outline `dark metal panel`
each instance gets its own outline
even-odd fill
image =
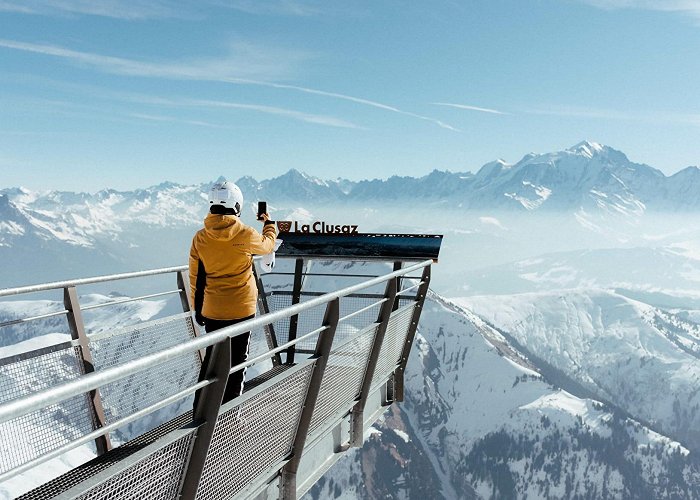
[[[282,470],[281,499],[296,499],[296,476],[311,422],[315,405],[320,391],[322,380],[340,315],[339,298],[328,303],[322,324],[328,328],[318,338],[315,355],[317,360],[312,373],[292,449],[292,457]]]
[[[182,306],[183,312],[187,313],[191,313],[192,311],[191,307],[192,301],[190,286],[189,281],[189,276],[185,274],[185,271],[181,271],[177,273],[177,284],[180,291],[179,294]],[[195,337],[201,334],[199,326],[190,315],[189,320],[192,326]],[[204,351],[199,351],[200,362],[203,361],[204,355]]]
[[[421,282],[416,298],[417,303],[414,310],[403,351],[401,356],[399,365],[394,373],[393,382],[393,395],[394,401],[401,402],[404,400],[404,378],[405,370],[408,360],[420,317],[428,291],[431,277],[431,266],[425,266]]]
[[[231,355],[231,344],[229,338],[212,346],[211,357],[205,376],[208,380],[217,379],[214,383],[202,389],[196,400],[193,416],[194,422],[203,422],[195,437],[191,453],[182,482],[181,494],[182,498],[189,499],[195,498],[204,467],[205,462],[228,379]]]
[[[270,313],[270,309],[268,303],[263,281],[257,271],[255,265],[253,265],[253,272],[258,293],[258,309],[262,315]],[[279,345],[273,323],[269,323],[263,327],[268,347],[271,350],[277,348]],[[279,353],[276,353],[272,358],[273,367],[281,365],[281,357]]]
[[[69,287],[64,289],[64,306],[67,311],[67,319],[72,338],[79,342],[84,372],[86,374],[94,371],[94,364],[89,346],[89,342],[84,327],[84,323],[80,309],[76,287]],[[94,413],[94,420],[97,428],[104,426],[106,421],[104,409],[101,398],[99,389],[95,389],[89,392],[92,410]],[[105,453],[111,449],[111,442],[108,434],[99,437],[95,439],[97,453],[101,455]]]
[[[352,411],[351,432],[351,446],[358,447],[362,446],[364,431],[363,425],[364,417],[364,410],[380,353],[391,314],[395,307],[394,303],[398,304],[396,297],[398,285],[398,278],[394,278],[387,283],[385,295],[387,301],[383,304],[379,314],[378,321],[380,325],[375,336],[371,352],[366,365],[365,372],[358,400]]]
[[[361,233],[354,235],[287,232],[280,235],[284,242],[277,252],[278,256],[283,257],[340,259],[344,258],[392,261],[424,260],[429,259],[437,260],[443,235],[388,234],[370,233]]]
[[[303,274],[304,260],[300,258],[296,259],[294,281],[292,293],[292,305],[299,303],[301,296],[301,290],[303,278]],[[289,328],[288,341],[296,340],[299,317],[298,313],[290,317],[290,324]],[[295,346],[290,346],[287,352],[286,364],[294,364]]]

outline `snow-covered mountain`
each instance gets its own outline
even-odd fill
[[[696,498],[700,493],[700,467],[694,453],[678,442],[658,433],[613,406],[567,391],[552,382],[535,361],[528,360],[509,340],[472,313],[434,295],[427,302],[421,320],[417,342],[408,364],[406,401],[371,432],[366,446],[340,461],[308,495],[313,498],[561,498]]]
[[[454,298],[465,295],[507,295],[520,293],[575,288],[594,288],[621,289],[654,292],[670,289],[677,297],[684,294],[690,298],[696,295],[700,298],[700,260],[688,256],[669,245],[644,247],[591,249],[549,253],[500,265],[455,272],[453,282],[441,288],[441,293]]]
[[[539,359],[574,380],[597,397],[610,402],[667,435],[673,436],[695,450],[700,450],[700,397],[697,393],[700,382],[700,325],[690,319],[688,315],[660,309],[611,291],[587,289],[491,297],[470,297],[456,301],[478,314],[514,340],[530,357]]]
[[[458,264],[462,270],[504,264],[544,253],[625,245],[686,244],[688,240],[668,234],[672,230],[700,233],[694,214],[700,207],[700,169],[689,168],[669,177],[648,166],[630,162],[624,154],[609,147],[585,141],[567,150],[545,154],[529,154],[512,166],[500,160],[483,166],[476,174],[435,171],[421,178],[393,176],[385,180],[323,180],[293,170],[273,179],[258,181],[249,176],[238,179],[247,200],[243,219],[254,224],[256,200],[267,199],[273,217],[279,220],[328,220],[338,223],[359,224],[362,231],[439,233],[448,236],[443,254],[451,268]],[[206,213],[206,194],[212,182],[186,186],[166,182],[152,187],[130,191],[103,190],[96,193],[32,192],[22,188],[0,188],[0,259],[7,264],[0,287],[42,281],[181,264],[185,259],[191,237]],[[655,218],[654,230],[647,234],[640,230]],[[667,220],[670,211],[679,219]]]
[[[392,408],[380,424],[369,430],[367,443],[335,465],[308,495],[312,498],[408,498],[694,498],[700,495],[700,468],[694,447],[662,435],[639,421],[633,412],[579,394],[575,379],[560,374],[555,383],[541,360],[527,358],[516,343],[467,310],[431,292],[424,309],[406,377],[406,402]],[[0,493],[12,496],[91,457],[88,445],[38,470],[28,472],[0,487]],[[89,319],[88,330],[97,331],[106,325],[117,326],[139,319],[146,320],[167,313],[167,303],[159,301],[127,303],[115,313]],[[19,325],[9,332],[14,344],[0,349],[4,357],[31,344],[32,348],[65,340],[65,334],[53,333],[34,339]],[[19,311],[43,314],[61,306],[59,301],[12,302],[0,308],[0,319],[12,319]],[[31,374],[39,385],[47,372],[61,373],[63,360],[57,359],[57,364]],[[658,371],[658,378],[674,383],[685,371]],[[56,428],[63,441],[76,432],[66,421]],[[141,422],[126,431],[129,436],[151,426],[153,422]],[[41,330],[60,332],[60,328],[47,319]],[[86,303],[108,300],[102,295],[83,296]],[[685,402],[677,405],[685,411]]]
[[[437,170],[420,178],[393,176],[385,180],[324,180],[293,170],[273,179],[259,181],[247,175],[237,180],[252,208],[256,199],[265,199],[283,208],[288,205],[351,202],[358,201],[374,204],[403,202],[415,205],[415,199],[451,204],[448,208],[536,210],[540,209],[569,211],[596,210],[614,214],[639,214],[647,210],[669,210],[692,211],[700,209],[700,168],[689,167],[669,177],[649,166],[632,162],[620,151],[592,142],[585,141],[566,150],[547,154],[529,154],[513,165],[500,160],[486,164],[476,173],[455,173]],[[7,245],[29,225],[44,239],[52,238],[76,245],[90,245],[97,236],[116,237],[135,222],[168,227],[198,224],[204,211],[202,203],[211,182],[188,186],[167,182],[148,188],[125,192],[108,189],[93,194],[49,191],[38,193],[21,188],[0,188],[1,244]]]
[[[360,224],[361,231],[444,233],[440,263],[434,267],[432,286],[437,293],[426,304],[407,376],[407,400],[373,430],[366,445],[336,465],[310,494],[323,498],[700,498],[698,378],[700,374],[700,228],[700,170],[691,167],[669,177],[650,167],[630,162],[621,151],[586,141],[561,152],[527,155],[515,165],[495,160],[474,173],[433,172],[421,178],[403,177],[367,181],[321,180],[293,170],[275,179],[258,181],[249,176],[237,180],[246,195],[245,221],[254,223],[255,201],[265,198],[276,220],[325,221]],[[97,193],[33,192],[19,188],[0,189],[0,287],[184,264],[192,235],[204,216],[209,182],[188,187],[169,183],[129,192],[106,190]],[[0,320],[14,318],[17,307],[41,313],[60,307],[60,299],[33,303],[11,302],[0,308]],[[18,324],[0,339],[0,349],[31,340],[37,333]],[[140,314],[145,318],[165,312],[121,310],[110,318],[85,318],[98,324]],[[102,294],[124,290],[95,290],[87,300],[107,300]],[[46,319],[47,332],[66,332]]]
[[[669,177],[647,165],[631,162],[624,153],[594,142],[584,141],[563,151],[544,154],[530,153],[513,165],[499,160],[484,165],[476,174],[435,171],[421,178],[393,176],[385,180],[376,179],[357,182],[341,181],[324,181],[293,171],[273,180],[256,183],[247,177],[242,184],[271,199],[286,199],[378,202],[392,203],[396,202],[446,204],[451,208],[474,209],[503,209],[521,211],[545,210],[550,211],[593,211],[616,215],[639,215],[647,211],[693,211],[700,208],[700,168],[689,167]]]

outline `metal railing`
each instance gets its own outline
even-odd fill
[[[198,392],[200,396],[191,413],[182,410],[173,421],[184,416],[190,424],[166,431],[158,431],[167,421],[133,442],[153,434],[152,441],[84,481],[63,479],[63,485],[30,493],[25,498],[48,498],[48,491],[87,493],[131,486],[141,498],[150,477],[134,480],[146,462],[171,476],[172,488],[154,493],[159,497],[210,498],[243,496],[265,489],[276,480],[282,498],[293,498],[309,485],[297,486],[296,477],[303,460],[305,443],[314,443],[345,418],[351,423],[345,445],[361,446],[366,421],[365,408],[371,393],[381,393],[381,406],[403,398],[403,371],[430,280],[430,259],[329,293],[306,295],[300,288],[292,292],[297,302],[275,311],[263,310],[257,318],[200,336],[191,318],[185,267],[180,267],[0,290],[0,298],[63,288],[65,310],[51,315],[66,314],[73,341],[0,360],[0,375],[4,368],[59,353],[63,364],[70,350],[78,369],[68,380],[28,394],[0,394],[0,438],[11,440],[14,429],[32,429],[38,415],[54,417],[50,410],[58,408],[68,419],[80,415],[88,422],[74,435],[54,442],[31,457],[0,458],[0,482],[94,440],[98,455],[108,456],[131,449],[128,443],[111,451],[110,433]],[[184,313],[118,330],[87,334],[80,311],[179,293]],[[80,307],[76,286],[176,272],[179,289]],[[156,378],[171,374],[179,369],[184,377],[169,384],[167,390],[151,394],[122,412],[112,396],[135,391],[147,373]],[[247,331],[265,331],[269,349],[236,366],[230,367],[230,339]],[[268,361],[273,367],[252,380],[243,395],[222,405],[223,392],[230,373]],[[286,320],[297,328],[280,346],[272,327]],[[212,347],[211,359],[203,379],[197,382],[201,350]],[[399,290],[413,271],[423,270],[418,283]],[[180,336],[164,348],[157,340],[178,329]],[[259,436],[246,440],[246,430],[268,433],[274,427],[270,442]],[[41,319],[45,314],[1,323],[0,327]],[[359,293],[379,285],[387,285],[383,294]],[[322,318],[313,326],[314,310],[324,308]],[[3,455],[13,454],[11,443],[3,443]],[[335,335],[342,325],[349,326],[344,336]],[[296,349],[315,340],[314,349]],[[294,351],[312,356],[294,360]],[[70,412],[64,408],[69,401],[78,401]],[[262,290],[261,300],[275,295]],[[283,365],[280,354],[288,353]],[[244,462],[247,455],[255,464]]]

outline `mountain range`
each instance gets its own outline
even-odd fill
[[[406,402],[386,416],[384,422],[371,431],[364,446],[339,462],[312,490],[310,498],[370,499],[385,498],[417,499],[536,498],[596,499],[609,498],[696,498],[700,493],[700,466],[695,445],[672,439],[655,430],[659,423],[642,422],[632,402],[642,392],[650,399],[672,397],[669,388],[643,386],[625,396],[618,392],[612,404],[597,397],[604,391],[586,390],[577,380],[586,368],[556,370],[544,360],[546,349],[521,345],[508,331],[497,329],[467,309],[433,294],[424,308],[416,344],[408,364]],[[628,376],[638,365],[624,357],[620,342],[602,361],[615,370],[627,367]],[[669,376],[659,369],[657,381],[660,385],[681,380],[694,383],[679,370]],[[564,330],[551,333],[548,347],[574,342]],[[603,315],[616,314],[616,303],[602,304]],[[674,422],[673,409],[661,404],[658,415],[669,411],[667,423]],[[667,353],[683,354],[666,339]],[[595,365],[595,353],[581,349],[581,357],[591,356],[591,365]],[[639,377],[661,367],[649,359],[650,365]],[[695,405],[676,404],[681,414]],[[611,335],[589,330],[599,340]],[[493,309],[499,308],[499,297],[488,302]],[[594,311],[584,308],[577,313],[583,317]],[[685,421],[684,428],[692,433],[692,425]]]
[[[273,205],[285,206],[290,203],[367,202],[373,204],[408,202],[456,203],[451,208],[478,209],[503,209],[519,211],[549,210],[554,211],[602,210],[612,213],[643,213],[647,211],[694,211],[700,207],[700,169],[691,166],[669,176],[647,165],[631,162],[623,152],[594,142],[585,141],[562,151],[543,154],[529,153],[513,165],[500,160],[485,164],[476,172],[453,172],[436,170],[422,177],[392,176],[387,179],[352,181],[344,179],[324,180],[293,169],[278,177],[259,181],[247,175],[236,180],[248,200],[267,199]],[[0,189],[0,212],[4,220],[9,214],[7,204],[13,205],[41,227],[41,217],[57,210],[67,210],[75,216],[71,226],[76,225],[86,233],[117,231],[120,222],[133,219],[163,225],[174,225],[199,221],[201,204],[212,182],[187,186],[166,182],[157,185],[132,191],[103,190],[93,194],[51,191],[39,193],[16,187]],[[109,221],[100,228],[94,227],[94,218],[106,217]],[[4,234],[11,234],[11,227],[3,227]]]
[[[669,177],[649,166],[631,162],[622,152],[591,142],[583,142],[561,152],[527,155],[515,164],[493,161],[474,173],[433,172],[420,178],[394,176],[384,180],[321,180],[293,170],[271,180],[237,179],[247,199],[243,220],[254,223],[255,200],[266,199],[276,220],[337,220],[346,217],[366,231],[444,233],[443,248],[408,366],[406,400],[368,433],[366,445],[339,462],[308,494],[314,498],[700,498],[700,402],[697,391],[700,375],[700,265],[700,170],[692,166]],[[184,264],[192,235],[206,213],[209,182],[186,186],[168,182],[135,191],[104,190],[96,193],[34,192],[19,187],[0,189],[0,287]],[[55,338],[35,339],[36,331],[16,326],[0,343],[7,354],[21,343],[53,342]],[[0,321],[14,319],[19,308],[41,312],[61,304],[13,302],[0,307]],[[136,314],[143,320],[168,308],[165,304],[121,311],[108,321],[119,323]],[[90,454],[80,450],[55,466],[59,472],[82,461]],[[93,300],[105,300],[99,293],[139,293],[135,290],[90,290]],[[17,481],[37,484],[42,478],[26,476]],[[59,332],[47,319],[47,332]],[[24,485],[7,485],[7,492]]]
[[[566,150],[547,154],[529,154],[512,166],[500,160],[484,165],[477,173],[436,171],[419,178],[394,176],[384,180],[323,180],[292,170],[279,177],[258,181],[248,176],[237,179],[247,201],[242,219],[253,224],[257,200],[266,199],[274,218],[281,220],[329,220],[360,225],[361,231],[454,233],[463,249],[492,246],[490,253],[469,254],[468,260],[486,265],[503,263],[542,252],[540,248],[484,261],[484,257],[501,255],[507,247],[526,249],[528,242],[517,233],[519,225],[525,234],[540,232],[552,252],[592,246],[590,241],[604,235],[608,244],[637,238],[639,218],[692,215],[700,208],[700,170],[691,166],[669,177],[649,166],[631,162],[622,152],[587,140]],[[200,226],[207,209],[206,197],[212,181],[187,186],[166,182],[146,188],[129,191],[106,189],[92,194],[54,191],[37,192],[18,187],[0,188],[0,255],[9,270],[0,286],[11,286],[28,277],[21,269],[36,269],[36,275],[48,280],[90,275],[108,269],[113,272],[183,263],[193,231]],[[527,227],[535,213],[557,218],[557,229],[547,233]],[[39,261],[29,258],[37,250],[48,257]],[[623,224],[623,234],[608,227],[611,223]],[[513,219],[510,228],[499,217],[526,219]],[[476,229],[463,226],[471,218]],[[667,229],[667,222],[661,219],[660,226]]]
[[[308,499],[383,499],[562,498],[573,499],[626,498],[696,498],[700,493],[700,467],[695,421],[697,413],[693,388],[697,367],[693,355],[682,348],[684,341],[692,352],[698,333],[688,320],[673,319],[657,308],[618,296],[583,292],[568,296],[578,318],[604,317],[604,331],[581,319],[576,329],[556,329],[571,312],[556,304],[557,296],[532,297],[528,304],[543,302],[541,318],[526,329],[514,312],[503,320],[488,311],[513,310],[514,300],[479,298],[468,303],[490,320],[486,321],[467,309],[463,300],[451,301],[431,292],[427,298],[406,374],[406,402],[393,406],[380,423],[369,429],[363,448],[351,450],[311,489]],[[88,444],[40,468],[28,472],[0,486],[0,497],[9,498],[92,457]],[[132,302],[88,319],[90,331],[158,317],[170,307],[162,299]],[[21,325],[12,326],[1,350],[3,356],[66,340],[53,319],[40,320],[42,331],[58,332],[40,336]],[[42,314],[61,307],[60,300],[0,303],[0,320],[10,320],[21,314]],[[314,270],[326,272],[345,270],[381,273],[387,269],[338,263]],[[45,375],[63,372],[65,360],[56,358],[55,363],[29,374],[38,381],[46,380]],[[633,331],[646,345],[655,347],[656,362],[635,346]],[[155,424],[149,420],[123,430],[126,436],[139,433]],[[79,432],[62,420],[60,442]],[[605,343],[605,358],[590,347],[592,338]],[[3,381],[11,386],[27,378],[26,374],[14,374]],[[93,294],[83,297],[86,303],[107,301],[109,297]],[[254,340],[253,355],[266,348],[261,335]],[[666,428],[679,439],[664,436],[660,428]],[[618,375],[606,376],[605,367],[613,367]],[[56,418],[65,420],[58,406]],[[544,336],[548,324],[553,332]]]

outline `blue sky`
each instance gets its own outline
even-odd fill
[[[233,179],[246,175],[267,179],[293,168],[324,178],[384,178],[393,175],[424,175],[432,170],[471,171],[498,157],[514,163],[526,153],[560,150],[586,139],[610,145],[669,174],[700,161],[700,0],[433,0],[429,2],[304,0],[0,0],[0,186],[95,191],[106,187],[129,189],[163,182],[197,183],[223,175]]]

